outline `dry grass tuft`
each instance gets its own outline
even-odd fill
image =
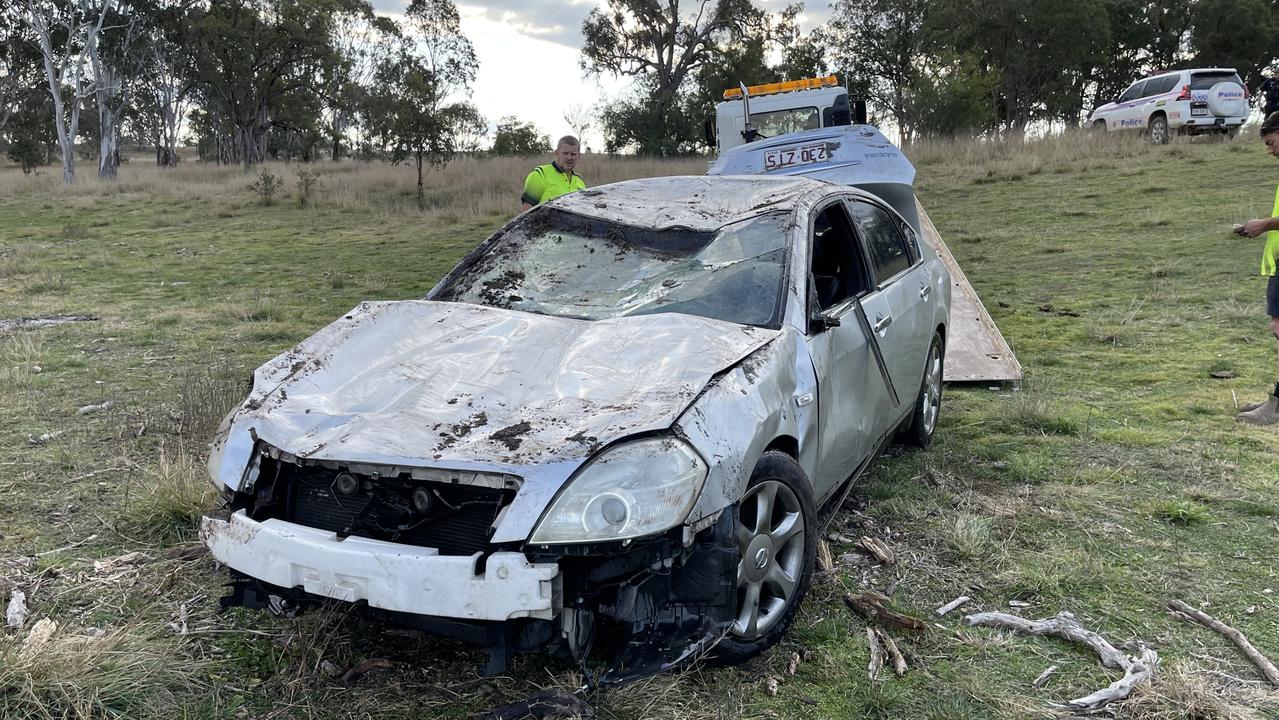
[[[956,556],[966,560],[977,560],[988,556],[994,547],[994,522],[992,518],[965,512],[959,512],[944,519],[939,531],[939,537],[944,547]]]
[[[156,462],[137,476],[138,486],[132,487],[126,496],[122,523],[129,535],[145,541],[170,543],[183,542],[194,537],[200,517],[216,501],[216,493],[211,483],[203,459],[182,444],[178,444],[175,450],[170,446],[161,446]]]
[[[1178,665],[1162,667],[1149,684],[1137,688],[1132,697],[1117,707],[1122,708],[1122,717],[1138,720],[1262,720],[1263,714],[1231,701],[1240,694],[1239,688],[1232,688],[1214,680],[1214,676],[1200,669]],[[1272,709],[1279,709],[1279,705],[1271,705]]]
[[[46,639],[0,638],[0,715],[9,720],[72,718],[78,720],[102,718],[178,717],[183,707],[178,695],[203,685],[204,662],[191,658],[175,664],[171,640],[157,644],[156,639],[162,631],[158,626],[137,625],[117,628],[98,638],[72,631],[56,630]]]
[[[226,415],[244,399],[250,388],[250,378],[240,377],[227,368],[206,368],[189,374],[182,378],[179,390],[179,434],[197,441],[204,441],[212,437]]]

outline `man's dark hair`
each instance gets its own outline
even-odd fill
[[[1266,116],[1260,128],[1260,135],[1263,136],[1274,133],[1279,133],[1279,111],[1275,111]]]

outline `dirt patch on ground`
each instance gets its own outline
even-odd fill
[[[12,329],[33,329],[77,322],[88,322],[99,321],[99,317],[91,315],[81,315],[66,314],[38,317],[4,318],[0,318],[0,332]]]

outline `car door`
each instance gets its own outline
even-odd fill
[[[872,290],[868,265],[843,202],[837,197],[818,207],[811,215],[808,231],[808,266],[807,317],[825,319],[810,323],[805,340],[814,366],[818,387],[819,447],[814,480],[819,495],[848,477],[877,446],[885,413],[893,413],[893,405],[865,324],[858,316],[858,299],[866,297]]]
[[[1122,129],[1144,129],[1146,125],[1145,118],[1138,106],[1142,103],[1142,96],[1147,81],[1142,80],[1129,87],[1120,97],[1114,112],[1114,124],[1109,125],[1111,130]]]
[[[900,405],[889,417],[889,425],[884,431],[892,430],[901,415],[910,409],[921,385],[924,364],[931,339],[932,306],[936,299],[914,234],[895,213],[875,203],[856,198],[848,203],[866,251],[875,287],[862,302],[888,368]]]

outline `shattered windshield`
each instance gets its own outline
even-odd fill
[[[667,312],[683,313],[749,325],[769,326],[778,324],[786,261],[788,213],[770,213],[734,223],[713,232],[676,228],[654,230],[581,216],[553,208],[543,208],[532,214],[496,241],[488,251],[441,289],[436,298],[559,316],[594,319]]]

